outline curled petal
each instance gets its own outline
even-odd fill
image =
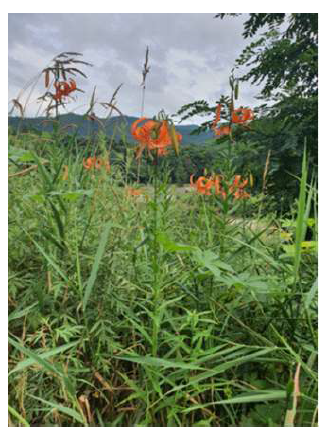
[[[144,116],[133,123],[131,129],[131,133],[135,139],[141,143],[140,144],[137,151],[136,158],[140,158],[145,146],[149,151],[156,150],[158,155],[165,155],[167,152],[166,147],[170,146],[174,146],[177,154],[179,140],[180,141],[182,139],[182,135],[172,130],[172,127],[169,131],[168,120],[161,121],[149,120],[148,121]],[[142,125],[138,126],[141,122],[146,120],[146,122]]]
[[[131,129],[131,133],[137,140],[139,139],[140,127],[137,127],[138,124],[143,121],[147,119],[146,117],[141,117],[141,118],[137,120],[132,124]]]
[[[93,159],[94,158],[91,157],[87,158],[86,161],[84,157],[83,161],[83,165],[87,170],[88,168],[88,170],[92,168],[94,163],[93,164]]]
[[[251,109],[245,108],[240,108],[232,111],[232,123],[243,123],[247,121],[252,120],[254,117],[253,112]]]
[[[199,192],[203,194],[210,195],[210,190],[213,184],[213,183],[212,179],[207,179],[206,177],[202,176],[198,178],[198,179],[196,182],[196,187],[198,191]]]
[[[70,78],[69,80],[70,84],[70,92],[75,91],[77,88],[75,80],[74,80]]]
[[[241,175],[235,175],[233,182],[233,185],[234,187],[243,188],[248,185],[248,179],[245,179],[245,180],[241,182]]]

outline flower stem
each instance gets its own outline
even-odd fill
[[[158,156],[156,152],[154,162],[154,182],[153,215],[153,254],[152,258],[153,276],[153,318],[152,341],[152,355],[157,357],[158,341],[158,335],[159,327],[157,319],[157,313],[159,302],[159,285],[158,280],[159,264],[158,260],[159,250],[158,237],[157,233],[158,227],[157,221],[158,199]]]

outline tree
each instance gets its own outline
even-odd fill
[[[258,147],[259,158],[256,165],[261,166],[270,149],[273,166],[271,173],[269,192],[279,197],[283,195],[286,200],[285,209],[298,194],[298,181],[293,177],[300,175],[301,163],[304,144],[307,144],[311,165],[317,166],[318,84],[318,14],[273,14],[261,13],[250,14],[244,25],[243,38],[254,38],[237,59],[234,68],[235,74],[243,67],[249,69],[238,79],[262,86],[257,99],[264,103],[254,109],[258,119],[251,124],[251,130],[234,130],[234,142],[249,142]],[[210,107],[207,101],[196,101],[182,107],[178,113],[184,119],[197,115],[212,115],[212,119],[201,124],[200,131],[210,128],[216,106]],[[223,19],[229,16],[237,16],[242,14],[230,14],[220,13],[214,17]],[[218,102],[225,104],[226,96],[222,95]]]
[[[268,30],[244,49],[237,61],[238,66],[244,65],[253,67],[240,79],[245,81],[250,80],[252,84],[266,83],[261,92],[262,98],[279,97],[284,92],[289,92],[290,94],[307,97],[317,95],[318,91],[318,14],[297,13],[287,14],[260,13],[249,15],[249,19],[244,24],[243,38],[254,37],[258,31],[267,26]],[[215,16],[223,18],[228,15],[241,15],[239,14],[226,14],[222,13]]]
[[[318,14],[295,13],[289,14],[258,13],[249,15],[249,19],[244,23],[244,38],[254,37],[264,26],[269,28],[256,40],[251,42],[244,50],[236,62],[237,67],[246,66],[251,68],[245,75],[239,78],[243,81],[249,81],[253,84],[264,84],[258,99],[275,103],[270,107],[265,105],[261,106],[265,114],[278,121],[294,127],[294,132],[298,137],[299,154],[303,153],[301,148],[306,138],[312,159],[317,162],[317,128],[318,114],[317,110],[318,98]],[[217,14],[216,17],[224,18],[227,14]]]

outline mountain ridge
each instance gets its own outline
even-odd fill
[[[92,121],[88,119],[83,115],[70,113],[58,116],[61,127],[68,128],[67,133],[72,134],[76,131],[78,137],[85,137],[89,135],[93,132],[103,130],[107,136],[112,136],[115,131],[117,134],[117,138],[120,138],[120,134],[125,134],[128,142],[135,142],[130,132],[131,126],[139,117],[127,116],[117,116],[107,119],[105,118]],[[8,125],[16,129],[21,122],[21,130],[32,128],[40,131],[51,132],[53,128],[52,123],[54,119],[45,117],[25,118],[22,121],[21,117],[8,117]],[[196,125],[175,125],[176,130],[181,133],[183,138],[182,141],[183,144],[200,144],[205,142],[206,140],[213,139],[213,133],[209,132],[202,132],[197,135],[191,135],[191,133],[199,127]],[[99,123],[99,121],[105,124],[103,128]]]

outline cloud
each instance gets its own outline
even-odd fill
[[[145,114],[153,117],[162,107],[170,114],[174,114],[184,104],[203,99],[213,104],[221,94],[228,94],[228,78],[235,60],[247,42],[241,36],[246,16],[221,20],[208,13],[178,14],[173,13],[81,14],[69,14],[9,14],[9,98],[16,97],[18,91],[41,72],[55,55],[63,51],[75,51],[83,53],[83,60],[93,63],[93,68],[82,68],[88,76],[88,80],[78,77],[78,86],[85,90],[85,95],[80,94],[76,102],[71,105],[70,109],[83,112],[88,104],[95,85],[99,101],[108,101],[115,88],[120,84],[124,84],[118,95],[118,106],[125,114],[138,116],[141,112],[142,89],[140,85],[142,80],[142,70],[145,59],[145,51],[147,44],[150,50],[149,61],[151,68],[146,80],[145,107]],[[27,115],[35,116],[36,106],[35,100],[44,92],[43,79],[39,79],[30,101]],[[241,103],[254,104],[253,96],[258,92],[248,84],[244,84],[245,95],[241,99]],[[200,122],[201,118],[197,118],[192,122]],[[96,113],[102,115],[101,108]],[[24,92],[24,98],[30,93]]]

